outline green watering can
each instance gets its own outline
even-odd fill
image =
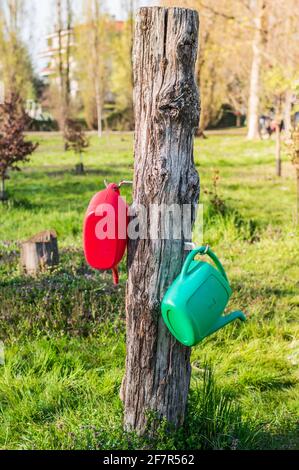
[[[204,339],[237,319],[246,321],[246,317],[242,312],[238,311],[226,316],[222,316],[232,294],[232,291],[227,276],[221,263],[217,257],[207,245],[194,250],[189,255],[185,263],[181,274],[175,281],[166,293],[162,303],[162,314],[165,322],[170,331],[176,338],[180,342],[186,346],[195,346]],[[214,262],[218,270],[208,263],[193,259],[198,255],[208,255]]]

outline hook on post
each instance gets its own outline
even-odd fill
[[[126,186],[133,185],[133,181],[123,180],[117,185],[118,189],[120,189],[124,186]],[[104,183],[106,188],[108,188],[109,184],[107,180],[105,178]]]
[[[119,184],[119,186],[118,184],[119,189],[123,186],[128,186],[133,185],[133,181],[122,180]]]

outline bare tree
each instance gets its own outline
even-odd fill
[[[216,125],[222,115],[221,111],[223,104],[229,104],[234,110],[238,125],[241,125],[241,115],[246,113],[248,101],[248,78],[250,67],[250,55],[244,52],[253,28],[242,4],[241,0],[230,1],[226,0],[214,0],[212,4],[206,0],[185,0],[180,3],[189,8],[193,8],[199,11],[201,24],[200,33],[200,42],[201,46],[198,53],[197,72],[197,77],[202,95],[202,105],[199,135],[204,136],[205,129],[212,124]],[[160,3],[170,6],[175,6],[177,2],[173,0],[164,0]]]
[[[75,58],[77,65],[76,75],[80,86],[80,95],[82,99],[87,123],[90,128],[97,127],[98,137],[102,136],[103,111],[105,99],[108,89],[107,85],[112,65],[111,50],[109,50],[109,45],[111,48],[111,34],[113,23],[107,15],[101,10],[101,2],[98,0],[85,0],[83,3],[83,23],[75,26],[75,37],[76,43]]]
[[[66,106],[68,110],[70,105],[71,87],[71,47],[73,28],[73,17],[72,4],[72,0],[67,0],[66,8],[67,8],[67,32],[66,55]]]
[[[137,16],[134,49],[134,96],[136,123],[134,200],[137,206],[141,204],[147,208],[152,204],[190,204],[194,209],[199,197],[199,178],[194,165],[193,150],[193,137],[199,121],[199,99],[195,79],[195,64],[197,56],[198,34],[198,16],[195,11],[178,8],[154,8],[140,8]],[[158,419],[164,418],[178,428],[184,422],[191,370],[190,365],[190,350],[177,342],[167,330],[161,316],[160,303],[167,289],[181,270],[184,259],[184,234],[181,241],[155,239],[130,241],[128,254],[129,274],[127,289],[127,350],[126,373],[122,388],[122,396],[125,408],[125,428],[144,434],[147,429],[149,413],[153,413]],[[163,229],[159,225],[158,232]]]
[[[93,74],[95,91],[97,118],[98,137],[101,138],[102,136],[102,105],[103,99],[101,91],[100,62],[101,58],[103,60],[100,56],[101,51],[100,44],[100,34],[99,30],[100,26],[100,8],[98,0],[93,0],[93,17],[94,19],[92,24],[93,32],[93,62],[94,60]]]
[[[73,18],[72,9],[72,0],[65,0],[66,2],[64,5],[63,0],[56,0],[56,31],[58,38],[58,62],[57,66],[58,70],[60,101],[60,105],[59,122],[61,130],[64,132],[67,120],[69,118],[70,108],[71,86],[71,76],[70,78],[71,70],[70,68],[71,62],[72,18]],[[66,20],[64,19],[66,11]]]
[[[62,38],[63,30],[62,7],[62,0],[56,0],[57,27],[58,43],[58,68],[60,88],[60,126],[64,131],[66,117],[65,102],[65,80],[64,71],[63,48]]]

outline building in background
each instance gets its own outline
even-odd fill
[[[52,83],[59,85],[59,36],[59,32],[55,32],[46,36],[47,48],[39,54],[40,59],[45,62],[45,66],[40,72],[40,76],[46,85],[50,85]],[[61,54],[64,55],[67,53],[68,42],[70,45],[71,54],[70,59],[70,86],[72,99],[76,99],[80,92],[80,87],[79,82],[76,76],[78,65],[75,56],[74,51],[76,47],[76,38],[75,29],[65,30],[61,32],[61,44],[62,42]],[[124,28],[124,21],[116,20],[112,17],[109,26],[108,34],[120,34]],[[108,91],[106,99],[109,102],[113,101],[112,93]],[[82,29],[89,27],[85,24],[82,24],[75,27]],[[110,65],[112,68],[112,63]]]
[[[46,36],[47,45],[47,49],[40,53],[40,58],[46,61],[46,66],[41,70],[40,75],[46,85],[50,85],[52,81],[59,87],[59,53],[60,49],[59,42],[59,32],[55,32]],[[74,58],[74,54],[71,53],[70,58],[70,89],[71,97],[75,99],[78,95],[79,87],[78,81],[76,79],[76,62]],[[75,44],[75,37],[73,29],[69,30],[65,30],[61,32],[61,44],[62,42],[61,54],[64,55],[67,53],[68,41],[70,44],[71,52],[74,48]]]

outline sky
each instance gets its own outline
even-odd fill
[[[30,0],[30,5],[27,14],[28,26],[27,39],[30,43],[33,61],[38,72],[43,67],[43,63],[39,56],[40,53],[45,49],[46,45],[45,38],[46,34],[50,32],[53,27],[53,6],[54,0]],[[110,14],[115,15],[116,18],[120,19],[124,18],[126,0],[103,0],[105,7]],[[136,7],[143,6],[151,6],[158,2],[154,0],[135,0]],[[77,14],[79,14],[79,9],[77,6]],[[75,4],[77,0],[74,0]]]

